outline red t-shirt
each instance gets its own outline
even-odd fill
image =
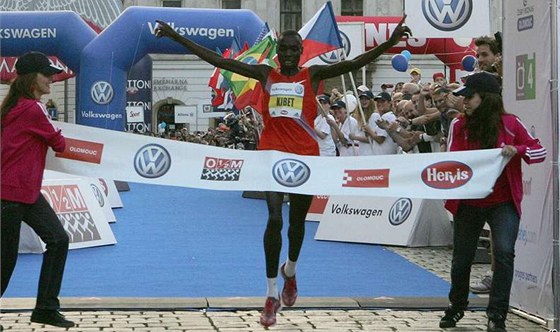
[[[263,91],[263,115],[264,128],[262,132],[258,150],[274,150],[304,155],[319,155],[319,147],[314,135],[314,120],[317,114],[317,106],[308,68],[304,68],[294,76],[283,76],[278,69],[271,70],[266,85]]]

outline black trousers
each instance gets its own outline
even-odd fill
[[[282,236],[281,231],[283,227],[282,210],[284,193],[278,192],[266,192],[266,198],[269,216],[263,240],[264,246],[266,265],[266,272],[267,278],[272,278],[277,277],[281,250],[282,246]],[[289,193],[289,219],[288,238],[289,242],[288,251],[288,256],[291,261],[297,261],[299,257],[302,246],[305,233],[305,221],[313,196],[311,195],[295,194]]]
[[[58,297],[60,291],[69,245],[69,238],[57,216],[44,197],[41,195],[34,204],[27,204],[1,200],[1,254],[0,258],[1,264],[1,294],[3,295],[7,287],[17,261],[21,222],[28,224],[46,245],[46,251],[43,255],[43,260],[39,280],[36,309],[43,309],[56,310],[60,308]]]

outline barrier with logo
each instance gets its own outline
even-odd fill
[[[315,236],[316,240],[323,240],[417,247],[422,246],[443,246],[452,244],[452,226],[447,213],[444,208],[441,200],[430,200],[403,198],[352,196],[330,196],[322,214],[319,227]]]
[[[314,195],[310,207],[307,214],[306,219],[308,221],[321,221],[323,214],[329,199],[329,196],[323,195]]]
[[[122,208],[123,204],[118,190],[115,181],[110,179],[103,178],[99,178],[100,183],[102,188],[106,195],[109,201],[111,208]]]
[[[93,194],[88,182],[80,178],[68,178],[64,179],[44,179],[43,182],[41,192],[46,199],[53,208],[67,233],[70,239],[70,249],[74,249],[105,245],[115,244],[116,240],[109,225],[106,217]],[[23,223],[20,241],[19,252],[34,253],[42,253],[45,249],[45,245],[33,231]]]
[[[308,194],[337,195],[442,198],[473,198],[487,196],[507,160],[501,154],[499,149],[443,153],[355,157],[350,164],[347,158],[335,158],[312,156],[301,156],[275,151],[250,151],[229,149],[157,138],[63,123],[58,123],[67,139],[67,150],[62,153],[49,153],[47,159],[47,169],[78,175],[112,178],[127,181],[218,190],[232,190],[275,191]]]

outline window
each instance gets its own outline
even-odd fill
[[[182,6],[182,0],[162,0],[162,7],[176,7],[181,8]]]
[[[344,16],[363,16],[363,0],[343,0],[345,1],[341,1],[341,15]]]
[[[222,9],[241,9],[241,0],[222,0]]]
[[[281,32],[288,30],[294,30],[298,31],[302,26],[302,18],[301,14],[302,10],[302,0],[285,0],[280,2],[280,26]]]

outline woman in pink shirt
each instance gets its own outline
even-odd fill
[[[69,238],[54,211],[40,192],[47,151],[49,147],[61,153],[65,147],[65,140],[59,129],[55,128],[51,122],[46,108],[40,101],[41,96],[49,93],[53,75],[61,72],[61,69],[51,64],[48,58],[40,52],[30,52],[21,56],[16,63],[17,78],[12,82],[8,93],[1,105],[1,264],[1,292],[4,294],[17,261],[21,222],[28,224],[46,245],[40,276],[36,306],[31,317],[32,322],[63,327],[73,327],[74,323],[65,319],[59,312],[60,304],[58,299],[68,250]]]
[[[521,203],[523,192],[521,164],[522,160],[529,164],[544,162],[547,150],[529,133],[524,125],[515,115],[506,113],[503,104],[500,85],[495,75],[487,72],[479,72],[468,77],[464,86],[454,91],[453,95],[464,96],[464,113],[456,117],[450,124],[448,143],[448,151],[459,151],[498,148],[502,148],[502,155],[511,158],[494,185],[492,193],[483,199],[448,200],[445,206],[454,215],[453,252],[451,271],[451,288],[449,294],[450,304],[439,324],[440,328],[454,327],[463,316],[468,303],[470,272],[480,233],[485,223],[489,224],[492,236],[495,265],[487,310],[488,322],[488,332],[506,332],[505,322],[509,307],[509,302],[514,270],[515,242],[517,238],[521,213]]]

